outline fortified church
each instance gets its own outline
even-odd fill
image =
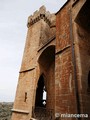
[[[68,0],[57,13],[53,14],[46,10],[45,6],[40,7],[38,11],[35,11],[32,15],[28,17],[27,27],[28,27],[26,42],[22,61],[21,68],[19,73],[19,77],[16,94],[14,105],[12,111],[12,120],[90,120],[90,0]],[[88,118],[83,117],[81,118],[75,118],[73,117],[69,118],[65,117],[61,117],[61,114],[88,114]]]

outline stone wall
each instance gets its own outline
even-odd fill
[[[72,47],[73,41],[71,35],[71,24],[72,26],[71,15],[70,11],[71,5],[69,1],[66,6],[59,11],[56,16],[56,53],[55,70],[55,90],[56,101],[55,112],[58,113],[77,113],[76,99],[75,90],[74,73],[74,69],[73,56]],[[67,118],[65,119],[64,117],[64,120],[67,120]]]
[[[35,107],[36,92],[38,85],[38,80],[43,73],[48,80],[46,80],[46,84],[51,84],[50,81],[52,82],[52,74],[53,76],[53,84],[55,80],[54,78],[54,74],[55,73],[50,74],[52,70],[54,72],[54,63],[51,62],[55,61],[55,23],[55,15],[53,14],[51,14],[47,11],[46,10],[44,6],[43,6],[31,16],[28,19],[28,24],[27,22],[28,29],[26,41],[23,57],[22,61],[21,70],[20,68],[19,83],[18,81],[16,96],[14,106],[12,118],[12,120],[20,119],[24,120],[25,119],[30,119],[30,118],[32,115],[32,108]],[[49,98],[47,103],[48,105],[48,109],[50,109],[50,97],[53,97],[51,94],[52,85],[50,89],[49,85],[47,88],[48,94],[49,92],[48,96]],[[52,102],[52,108],[54,108],[55,99],[53,99]],[[46,77],[49,76],[48,78]],[[41,61],[40,59],[41,57]],[[50,95],[49,97],[49,93]]]

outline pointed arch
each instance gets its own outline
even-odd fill
[[[44,95],[44,91],[46,91],[45,82],[44,82],[44,77],[43,74],[40,77],[38,81],[38,84],[37,84],[37,90],[36,90],[36,100],[35,100],[35,107],[45,107],[46,106],[46,103],[45,103],[46,102],[46,100],[45,101],[43,96]],[[45,104],[44,104],[45,103]]]
[[[86,0],[85,4],[83,5],[78,14],[75,20],[76,23],[83,28],[89,32],[90,32],[90,0]]]

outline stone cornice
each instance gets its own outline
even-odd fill
[[[21,110],[17,109],[13,109],[10,111],[14,112],[26,114],[29,114],[29,111]]]
[[[46,10],[45,6],[41,6],[43,7],[40,7],[39,12],[38,10],[34,12],[34,14],[28,17],[27,27],[29,28],[31,26],[37,22],[42,19],[50,26],[51,24],[51,15],[49,11],[46,11]]]

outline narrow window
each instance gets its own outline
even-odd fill
[[[89,70],[88,77],[88,89],[87,90],[89,94],[90,92],[90,72]]]
[[[25,103],[27,99],[27,92],[25,92],[25,96],[24,101]]]
[[[47,94],[45,86],[43,88],[43,101],[42,99],[43,103],[44,108],[46,106],[46,102]]]

